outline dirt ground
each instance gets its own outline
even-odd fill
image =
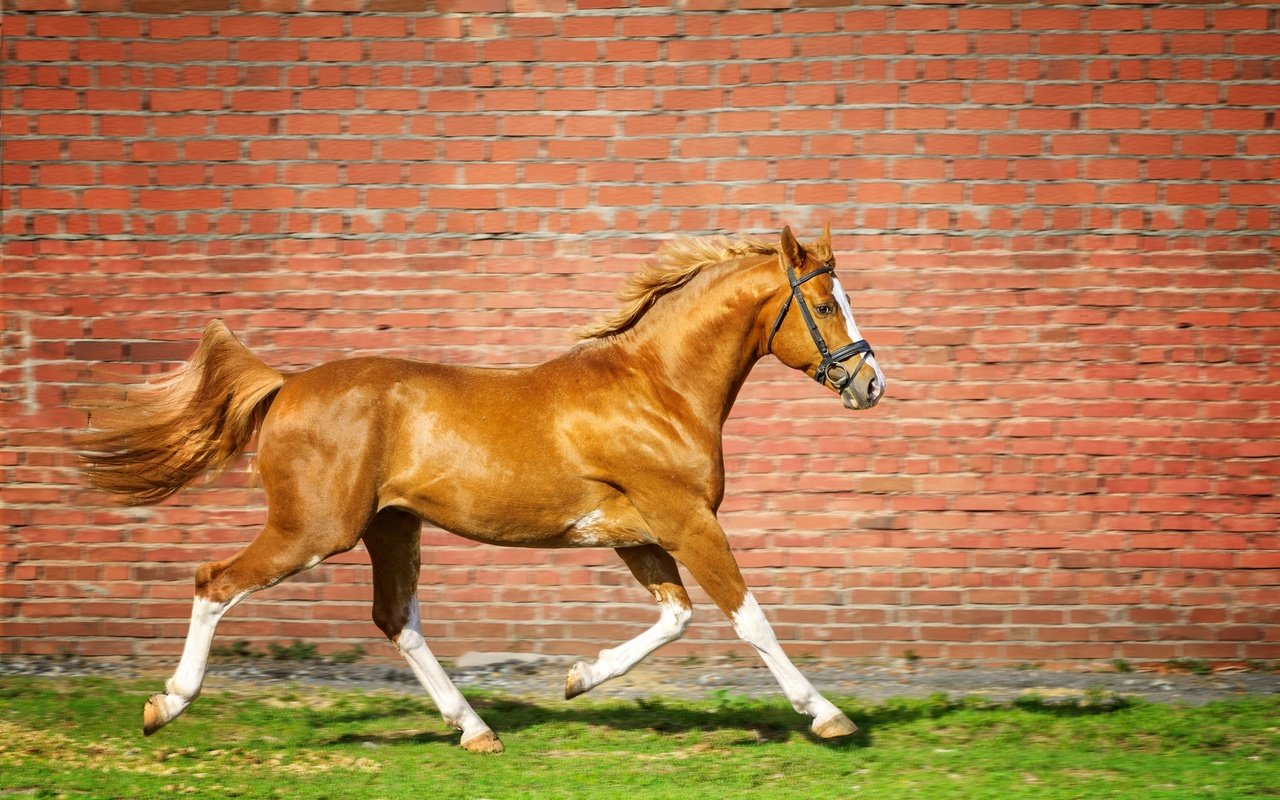
[[[797,665],[818,689],[829,696],[854,697],[872,704],[893,697],[924,697],[941,692],[954,698],[974,696],[1002,702],[1026,695],[1067,699],[1100,692],[1156,702],[1196,705],[1245,694],[1280,694],[1280,673],[1271,671],[1218,670],[1202,675],[1158,669],[1117,672],[1108,665],[1098,665],[1095,671],[999,668],[922,662],[848,663],[813,661]],[[587,697],[598,700],[666,696],[699,699],[719,693],[757,697],[781,696],[776,683],[762,664],[743,658],[683,659],[654,658],[638,666],[631,673],[592,690]],[[215,658],[210,665],[206,689],[231,689],[246,683],[314,685],[417,693],[421,691],[406,665],[380,658],[353,664],[259,658]],[[541,702],[563,701],[564,678],[573,659],[510,653],[470,654],[447,664],[446,669],[460,687],[483,689]],[[30,656],[4,656],[0,658],[0,675],[97,676],[124,678],[154,678],[159,691],[176,662],[139,663],[137,659]]]

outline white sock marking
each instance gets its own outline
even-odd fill
[[[586,670],[584,691],[608,680],[624,674],[659,647],[680,637],[688,627],[692,614],[692,610],[672,600],[659,601],[660,615],[659,620],[643,633],[615,648],[603,650],[599,653],[595,662],[585,666]]]
[[[417,596],[410,599],[408,622],[396,637],[395,643],[407,659],[413,672],[433,700],[446,722],[462,731],[462,739],[464,743],[490,729],[472,708],[444,671],[428,647],[421,633]]]
[[[167,694],[181,701],[178,710],[186,706],[197,697],[201,689],[207,666],[209,652],[218,622],[227,611],[250,593],[242,592],[224,603],[217,603],[201,597],[194,598],[189,631],[185,641],[183,653],[176,671],[166,684]],[[173,705],[172,701],[166,701],[169,705]]]
[[[834,705],[821,696],[793,664],[779,645],[770,625],[752,594],[748,591],[739,609],[732,616],[733,625],[740,638],[755,647],[772,673],[795,710],[819,720],[840,712]]]

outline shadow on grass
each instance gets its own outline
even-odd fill
[[[499,695],[469,693],[473,704],[496,731],[504,732],[557,724],[586,725],[629,731],[648,731],[660,734],[680,734],[702,731],[742,731],[744,742],[782,742],[801,731],[815,742],[834,749],[869,748],[875,732],[924,719],[938,719],[961,712],[1007,713],[1011,708],[1033,713],[1063,717],[1079,717],[1113,713],[1130,706],[1122,697],[1050,699],[1028,696],[1007,704],[971,699],[953,699],[940,694],[923,700],[892,700],[878,706],[858,706],[849,700],[839,704],[859,728],[853,736],[822,741],[808,731],[809,718],[793,711],[785,702],[719,695],[706,702],[695,703],[658,698],[621,702],[559,704],[541,704]],[[346,733],[328,740],[332,744],[373,741],[391,745],[454,741],[456,734],[409,731]],[[317,721],[333,723],[371,720],[417,712],[435,713],[430,707],[408,708],[401,703],[342,714],[316,713]]]
[[[457,744],[458,736],[457,732],[439,731],[403,730],[397,731],[359,733],[349,733],[323,740],[324,745],[347,744],[406,745],[439,744],[452,746]]]

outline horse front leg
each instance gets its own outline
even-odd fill
[[[718,606],[730,618],[738,636],[757,650],[795,710],[813,718],[810,730],[823,739],[853,734],[857,728],[848,717],[820,694],[795,666],[780,646],[770,625],[745,583],[722,528],[712,514],[708,513],[682,526],[682,532],[671,543],[671,554],[685,566]]]
[[[610,679],[623,675],[659,647],[680,637],[687,628],[692,615],[691,602],[681,580],[676,563],[670,555],[654,544],[616,550],[638,581],[653,594],[660,608],[660,619],[642,634],[617,647],[601,651],[594,662],[579,661],[569,670],[565,687],[565,698],[571,699]]]

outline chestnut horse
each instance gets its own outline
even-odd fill
[[[856,730],[848,718],[815,690],[786,656],[744,581],[716,515],[724,494],[722,427],[751,368],[768,353],[837,392],[848,409],[870,409],[883,395],[886,383],[870,347],[858,332],[846,294],[835,276],[829,229],[818,242],[802,247],[787,228],[777,244],[757,240],[683,239],[669,244],[622,287],[622,308],[581,335],[586,341],[552,361],[528,368],[474,368],[377,357],[343,359],[286,377],[251,354],[220,321],[211,322],[190,362],[157,382],[138,387],[93,420],[99,429],[85,437],[83,458],[90,483],[132,504],[158,503],[208,470],[225,469],[259,431],[258,467],[268,503],[266,524],[253,543],[226,559],[197,568],[192,619],[179,665],[162,693],[151,696],[144,708],[144,733],[151,734],[178,716],[199,695],[216,624],[236,602],[364,541],[373,567],[373,621],[403,654],[448,723],[460,730],[463,748],[496,753],[503,745],[451,682],[421,636],[416,588],[420,567],[419,534],[422,520],[479,543],[526,547],[612,547],[656,600],[661,617],[647,632],[570,668],[564,692],[569,699],[626,672],[657,648],[679,637],[690,623],[691,603],[676,566],[682,563],[767,664],[795,709],[814,718],[810,728],[820,737],[840,737]]]

